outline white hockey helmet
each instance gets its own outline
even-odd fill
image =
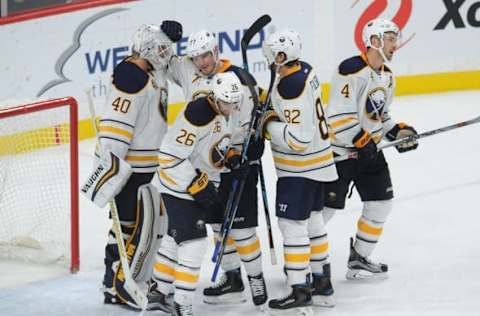
[[[219,100],[225,103],[232,104],[236,104],[240,103],[243,95],[241,82],[237,76],[232,72],[228,71],[228,72],[217,73],[212,79],[212,89],[214,98],[217,102]]]
[[[276,62],[274,61],[279,53],[283,53],[286,55],[286,59],[280,64],[276,64],[279,66],[283,65],[289,62],[300,59],[302,46],[301,39],[298,33],[291,29],[284,29],[270,34],[263,44],[263,53],[266,58],[269,65]]]
[[[383,48],[383,40],[384,34],[390,32],[394,33],[398,36],[400,36],[400,31],[398,26],[393,22],[389,20],[383,19],[375,19],[368,22],[364,27],[362,33],[362,38],[366,48],[373,47],[371,40],[372,36],[377,36],[380,40],[381,44],[381,48]]]
[[[202,31],[195,32],[190,35],[188,39],[186,50],[186,55],[191,58],[199,56],[207,52],[211,51],[214,56],[216,55],[216,51],[218,46],[216,38],[214,34],[210,32],[205,30],[200,30]]]
[[[159,26],[148,24],[142,24],[135,33],[133,37],[133,42],[132,51],[138,54],[140,58],[146,59],[156,70],[166,66],[170,58],[173,54],[172,42],[167,35],[162,32]]]

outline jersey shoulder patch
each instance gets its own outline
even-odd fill
[[[208,124],[215,118],[217,114],[212,107],[206,97],[202,97],[188,103],[184,111],[184,115],[188,122],[195,126],[204,126]]]
[[[338,70],[341,75],[347,75],[354,74],[358,72],[364,68],[367,67],[367,64],[361,56],[355,56],[345,60],[340,63],[339,68]]]
[[[123,61],[114,69],[113,76],[113,85],[119,90],[126,93],[133,94],[140,92],[147,84],[149,80],[149,75],[135,64],[127,61]]]
[[[312,68],[308,63],[304,62],[300,62],[300,70],[294,72],[282,78],[279,82],[277,88],[280,95],[283,99],[292,99],[296,98],[301,95],[304,90],[306,83],[308,77],[312,69]]]
[[[232,65],[225,70],[227,71],[231,71],[235,73],[235,74],[239,79],[242,84],[243,85],[247,85],[251,83],[254,87],[257,83],[254,77],[248,72],[244,69],[234,65]]]

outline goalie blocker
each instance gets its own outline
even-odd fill
[[[124,186],[132,173],[131,167],[128,163],[111,152],[99,158],[93,172],[87,179],[81,188],[81,193],[99,207],[102,208],[117,195]]]
[[[132,277],[140,286],[144,284],[151,279],[154,256],[160,244],[161,238],[165,234],[167,225],[165,213],[162,209],[162,202],[159,192],[149,183],[154,173],[132,173],[130,165],[112,153],[99,159],[93,171],[81,188],[82,194],[98,206],[102,208],[109,202],[115,199],[122,225],[123,238],[127,239],[125,245]],[[107,268],[111,272],[106,275],[104,282],[106,289],[106,298],[110,297],[109,303],[123,303],[136,306],[135,300],[130,296],[124,287],[125,283],[125,276],[119,260],[118,249],[115,242],[107,245],[110,250],[106,260]],[[136,199],[130,198],[131,193],[137,191]]]

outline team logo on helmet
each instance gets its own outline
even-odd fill
[[[368,118],[374,121],[378,121],[382,119],[383,113],[385,106],[387,95],[386,90],[380,87],[374,89],[369,92],[367,97],[365,109]]]

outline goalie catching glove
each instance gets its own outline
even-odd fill
[[[131,167],[128,163],[118,157],[110,151],[108,154],[101,157],[98,160],[93,172],[81,187],[81,193],[99,207],[102,208],[119,193],[129,178],[132,172]]]
[[[412,139],[399,144],[394,147],[401,153],[417,149],[418,145],[417,139],[414,136],[418,135],[417,131],[413,127],[409,126],[404,123],[397,123],[391,130],[387,132],[386,136],[388,140],[392,141],[406,138],[411,137]]]
[[[220,201],[214,184],[210,181],[206,172],[202,172],[198,169],[196,169],[197,174],[193,179],[187,190],[197,203],[206,211],[219,208],[220,206]]]

